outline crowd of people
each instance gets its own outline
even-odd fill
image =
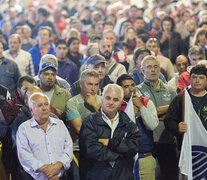
[[[180,173],[178,164],[183,137],[189,126],[184,122],[185,110],[183,106],[185,100],[184,89],[189,93],[193,106],[203,125],[207,130],[207,59],[207,3],[200,1],[192,1],[188,2],[174,1],[167,3],[143,0],[142,4],[131,4],[129,0],[123,0],[113,3],[109,1],[82,1],[56,0],[44,2],[40,0],[33,0],[27,8],[18,0],[2,0],[0,10],[0,175],[0,179],[25,180],[39,179],[62,180],[140,180],[176,180],[186,177]]]

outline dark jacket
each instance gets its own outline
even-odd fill
[[[70,92],[73,97],[81,93],[80,81],[79,80],[77,81],[71,85],[71,89]],[[99,87],[100,85],[101,92],[102,92],[104,87],[109,84],[113,84],[114,82],[110,79],[108,75],[106,75],[104,79],[101,81]]]
[[[176,32],[172,32],[171,34],[171,38],[169,39],[168,39],[162,43],[160,43],[160,50],[164,56],[168,57],[174,65],[176,62],[176,57],[181,54],[182,54],[184,50],[182,49],[184,48],[183,45],[183,40],[182,42],[180,34]],[[159,41],[160,41],[160,40],[162,36],[162,32],[161,32],[159,33],[155,36]]]
[[[139,129],[138,131],[137,125],[130,121],[129,117],[123,111],[119,110],[119,122],[111,139],[111,130],[109,126],[105,122],[102,118],[101,109],[99,111],[85,118],[82,125],[79,136],[80,154],[81,152],[80,161],[80,169],[81,179],[86,180],[133,180],[133,161],[134,155],[138,152],[141,140],[141,135]],[[105,146],[98,141],[99,138],[108,138],[109,142],[108,146]]]
[[[164,120],[164,122],[166,129],[170,131],[171,133],[177,137],[179,148],[181,148],[182,140],[182,135],[178,130],[178,125],[182,120],[183,109],[182,106],[183,106],[182,103],[184,103],[183,93],[181,93],[176,96],[175,97],[170,104],[170,105],[167,112],[166,116]],[[196,112],[200,118],[205,128],[207,129],[207,121],[205,120],[206,116],[207,108],[207,102],[206,102],[202,105],[200,109],[192,102],[194,108]]]

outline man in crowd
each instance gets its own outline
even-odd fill
[[[28,103],[31,112],[33,116],[33,118],[21,124],[18,130],[16,138],[17,138],[17,149],[19,160],[22,166],[27,173],[35,179],[57,179],[63,175],[64,171],[68,169],[72,160],[72,147],[73,143],[68,131],[63,122],[57,119],[49,117],[50,111],[49,109],[50,105],[49,98],[41,93],[34,93],[29,99]]]
[[[75,155],[78,160],[79,158],[79,153],[80,151],[78,143],[78,139],[77,134],[79,134],[82,123],[85,117],[89,115],[94,112],[97,112],[100,107],[101,101],[101,96],[98,95],[99,87],[99,75],[95,70],[91,69],[92,70],[88,69],[84,71],[83,71],[80,76],[80,81],[81,93],[75,96],[68,101],[67,106],[67,119],[69,123],[74,130],[75,131],[74,138],[75,139],[74,146],[73,151],[74,149],[74,155]],[[74,180],[79,179],[79,169],[73,162],[71,171]]]
[[[167,83],[169,87],[170,86],[174,91],[177,91],[178,83],[178,79],[179,77],[182,73],[187,71],[188,63],[189,65],[188,61],[187,57],[186,57],[183,55],[179,55],[176,59],[176,67],[178,72],[174,74],[174,77]]]
[[[76,64],[69,59],[67,57],[68,49],[66,41],[63,39],[58,39],[55,44],[55,49],[56,55],[58,62],[58,76],[59,76],[64,79],[71,85],[76,81],[77,81],[79,76],[79,72],[77,68]]]
[[[121,86],[122,87],[124,92],[124,96],[123,101],[121,107],[122,110],[127,112],[126,107],[127,108],[132,108],[131,111],[129,110],[128,112],[134,112],[135,117],[132,117],[140,130],[142,135],[142,139],[140,147],[138,153],[138,161],[135,166],[135,172],[139,172],[138,174],[136,173],[136,178],[140,177],[141,180],[154,179],[155,179],[155,172],[156,162],[153,156],[152,157],[153,147],[153,131],[157,126],[159,122],[156,109],[152,101],[145,97],[141,96],[141,94],[140,93],[136,93],[136,88],[135,83],[132,77],[127,74],[122,74],[117,80],[117,84]],[[130,101],[132,101],[133,106],[130,105]],[[133,113],[132,113],[128,116],[130,117]],[[132,100],[129,99],[132,98]]]
[[[21,46],[22,40],[20,36],[21,35],[16,34],[12,34],[9,38],[9,49],[3,52],[5,57],[14,61],[17,63],[19,69],[22,76],[28,75],[33,76],[35,75],[34,70],[34,68],[32,60],[31,54],[21,49]]]
[[[52,31],[50,27],[46,26],[41,26],[38,31],[38,35],[37,40],[38,38],[38,44],[37,44],[31,48],[28,52],[31,54],[34,67],[35,71],[35,75],[37,75],[39,69],[39,65],[41,57],[46,54],[51,54],[55,55],[55,53],[53,45],[50,41],[52,40]]]
[[[149,55],[143,59],[141,64],[141,68],[143,75],[144,73],[145,78],[143,83],[137,86],[143,95],[153,101],[154,104],[157,110],[157,114],[159,119],[159,124],[153,132],[154,142],[154,155],[158,160],[160,168],[160,173],[159,175],[161,179],[170,179],[174,180],[178,179],[178,169],[177,162],[176,145],[173,137],[170,133],[166,131],[163,120],[164,120],[167,111],[170,103],[176,94],[176,93],[160,80],[159,81],[158,75],[160,71],[160,66],[159,62],[155,56]]]
[[[99,51],[100,55],[102,55],[106,60],[106,74],[109,75],[110,79],[115,82],[116,82],[117,79],[120,75],[125,74],[127,73],[125,68],[122,64],[118,63],[113,59],[112,58],[112,51],[113,51],[111,42],[110,41],[106,39],[102,39],[101,41],[100,39],[99,46]]]
[[[45,54],[45,55],[41,57],[40,62],[40,64],[42,64],[46,62],[50,62],[54,64],[58,72],[58,61],[56,57],[54,55],[50,54]],[[70,85],[67,81],[60,77],[61,76],[56,75],[56,77],[55,84],[59,86],[61,88],[66,89],[69,93],[70,89]],[[40,80],[38,76],[38,75],[34,77],[34,78],[37,83],[37,85],[40,85]]]
[[[4,57],[3,53],[4,49],[3,50],[3,45],[0,41],[0,78],[0,84],[8,88],[10,92],[12,98],[14,98],[16,95],[17,91],[17,83],[20,76],[21,76],[17,65],[16,63]]]
[[[146,46],[147,48],[155,53],[155,55],[160,62],[160,67],[163,69],[167,76],[166,78],[167,80],[168,81],[173,78],[174,74],[174,68],[169,58],[168,58],[164,56],[159,55],[158,53],[160,52],[160,48],[158,40],[155,38],[151,38],[147,40]]]
[[[189,85],[190,85],[190,72],[189,74],[190,69],[194,66],[201,60],[205,60],[206,56],[205,58],[205,51],[201,48],[203,47],[197,46],[193,46],[189,49],[188,53],[188,57],[190,61],[190,66],[188,66],[187,71],[182,73],[178,79],[178,88],[177,90],[179,93],[182,92],[183,89]]]
[[[66,110],[66,104],[67,102],[71,97],[70,93],[66,90],[62,88],[55,84],[57,72],[56,66],[53,63],[49,62],[45,62],[40,65],[39,73],[38,74],[40,81],[40,87],[45,95],[49,98],[50,102],[50,103],[57,111],[61,116],[61,120],[65,120]]]
[[[189,94],[194,108],[196,112],[200,118],[205,128],[206,129],[207,129],[206,116],[206,112],[205,110],[207,106],[207,94],[206,90],[207,84],[207,70],[206,66],[202,64],[198,64],[191,69],[190,74],[190,83],[191,87],[187,89],[187,90]],[[185,111],[183,111],[184,108],[182,107],[184,103],[184,93],[180,93],[173,99],[170,105],[168,110],[164,121],[165,125],[165,126],[172,134],[176,136],[178,141],[179,146],[179,150],[181,148],[182,140],[182,135],[187,131],[188,125],[184,122],[183,121],[184,114],[189,113]]]
[[[106,61],[104,57],[100,55],[93,55],[87,59],[86,67],[84,68],[89,69],[94,69],[99,75],[99,81],[100,79],[99,86],[101,92],[102,92],[104,87],[108,84],[113,82],[106,73]],[[81,93],[80,81],[78,81],[73,84],[72,83],[71,90],[71,94],[74,96],[79,94],[80,93]],[[100,94],[101,96],[101,93]]]
[[[140,132],[137,127],[129,118],[124,112],[119,110],[124,96],[123,89],[119,86],[115,84],[109,84],[104,88],[101,105],[101,109],[97,112],[85,118],[81,127],[80,136],[80,150],[81,154],[80,159],[80,172],[81,178],[86,180],[91,179],[97,179],[98,176],[100,180],[111,179],[120,179],[118,180],[134,179],[133,172],[133,161],[134,155],[138,152],[140,144],[141,136]]]

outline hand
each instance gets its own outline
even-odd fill
[[[51,180],[59,180],[58,176],[56,175],[50,178],[48,179]]]
[[[44,173],[47,178],[50,178],[56,175],[57,175],[58,172],[62,167],[63,166],[61,162],[57,162],[54,164],[49,164],[45,165],[38,169],[40,171]]]
[[[184,133],[187,132],[187,124],[184,122],[180,122],[178,125],[178,130],[180,133]]]
[[[142,102],[141,102],[139,97],[135,94],[134,94],[132,98],[133,105],[140,109],[142,106],[143,108],[143,106]]]
[[[85,98],[85,102],[94,108],[96,112],[100,107],[100,106],[97,101],[96,99],[97,95],[96,93],[96,95],[92,95],[89,93],[87,93]]]
[[[110,139],[104,138],[99,138],[98,141],[99,142],[103,144],[104,146],[108,146],[109,140]]]
[[[160,42],[163,43],[165,41],[169,38],[169,36],[167,32],[163,32],[162,35]]]

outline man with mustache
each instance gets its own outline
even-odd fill
[[[167,111],[170,103],[177,93],[174,91],[160,80],[159,80],[158,76],[160,71],[160,64],[157,58],[152,55],[148,55],[142,60],[141,65],[141,70],[144,75],[144,82],[137,86],[139,91],[146,97],[150,99],[154,104],[157,110],[157,114],[159,119],[159,123],[153,132],[154,142],[154,155],[158,160],[160,168],[159,177],[161,179],[175,180],[178,179],[178,168],[177,163],[178,163],[176,151],[176,145],[173,137],[170,133],[166,131],[163,120],[164,120]]]
[[[125,67],[121,64],[116,62],[112,57],[112,53],[113,49],[112,45],[110,41],[106,39],[101,39],[103,40],[100,40],[98,48],[99,48],[99,54],[103,56],[106,60],[106,74],[109,75],[110,79],[115,82],[120,75],[125,74],[127,73]]]

